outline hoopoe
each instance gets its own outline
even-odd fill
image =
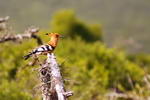
[[[49,42],[47,44],[43,45],[42,45],[38,47],[33,50],[32,49],[32,53],[31,51],[28,55],[24,56],[25,61],[26,60],[32,56],[33,55],[37,55],[35,56],[43,54],[52,53],[56,47],[59,39],[61,36],[60,34],[56,33],[47,33],[46,35],[50,36],[51,38]]]

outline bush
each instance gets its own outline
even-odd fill
[[[96,25],[88,25],[84,23],[77,18],[75,14],[72,10],[63,10],[61,11],[60,11],[55,14],[54,13],[53,19],[51,23],[51,27],[53,32],[56,32],[61,33],[68,36],[72,38],[75,38],[77,36],[81,36],[83,40],[86,40],[88,42],[99,40],[102,41],[102,30],[100,26],[95,24]]]

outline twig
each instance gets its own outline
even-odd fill
[[[132,89],[134,89],[134,85],[132,80],[129,74],[127,74],[127,78],[129,83],[130,84]]]
[[[3,18],[0,18],[0,23],[2,23],[8,21],[9,17],[10,16],[7,16]]]
[[[146,85],[150,91],[150,75],[146,75],[144,78],[144,83],[145,81]]]
[[[137,95],[131,94],[120,93],[112,92],[105,95],[110,98],[108,99],[111,100],[116,100],[120,98],[126,99],[129,100],[127,99],[132,100],[147,100]]]
[[[9,17],[10,16],[7,16],[3,18],[0,18],[0,31],[2,31],[6,29],[7,27],[6,22],[8,21]]]

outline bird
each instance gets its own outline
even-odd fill
[[[52,53],[55,49],[57,46],[59,38],[62,37],[59,33],[46,33],[46,36],[47,34],[50,38],[50,40],[47,44],[43,45],[40,46],[34,49],[26,55],[24,57],[25,61],[26,60],[32,56],[35,55],[35,56],[42,55],[43,53],[43,55],[48,53]]]

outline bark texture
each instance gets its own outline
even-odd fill
[[[58,63],[57,64],[56,58],[53,53],[51,54],[48,53],[47,55],[47,59],[45,63],[44,65],[43,63],[41,70],[40,69],[41,74],[41,78],[40,76],[42,83],[42,90],[43,100],[67,100],[68,97],[73,95],[73,93],[71,91],[67,92],[65,90],[62,77],[61,74]]]

